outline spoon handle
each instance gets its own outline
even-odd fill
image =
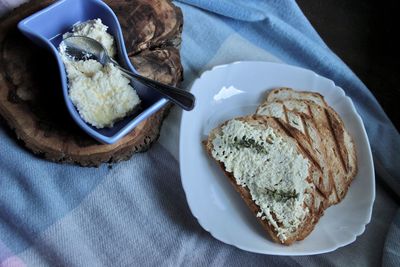
[[[189,111],[193,109],[195,104],[195,98],[193,94],[184,90],[155,81],[142,76],[127,70],[117,64],[113,61],[114,64],[125,74],[141,83],[146,86],[154,89],[164,96],[166,98],[172,102],[176,104],[185,110]]]

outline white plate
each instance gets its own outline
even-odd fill
[[[193,85],[191,91],[196,96],[197,104],[193,111],[183,113],[180,134],[180,166],[182,182],[190,209],[202,227],[218,240],[248,251],[266,254],[283,255],[308,255],[328,252],[351,243],[365,230],[366,223],[370,222],[375,193],[374,171],[370,147],[362,121],[349,97],[345,96],[344,91],[330,80],[320,76],[309,70],[282,64],[263,62],[239,62],[217,67],[204,73]],[[357,149],[358,165],[359,171],[344,200],[339,204],[329,208],[316,226],[313,232],[304,240],[287,247],[271,241],[250,211],[230,184],[215,162],[209,159],[201,143],[212,129],[224,121],[235,117],[254,113],[258,104],[263,100],[266,90],[278,87],[285,87],[318,92],[324,96],[326,100],[341,116],[347,129],[354,138]]]

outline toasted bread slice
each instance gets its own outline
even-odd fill
[[[235,189],[258,219],[260,223],[274,241],[285,245],[289,245],[308,236],[324,212],[320,208],[321,205],[316,197],[316,191],[313,182],[314,177],[321,177],[321,173],[307,154],[298,144],[296,140],[282,125],[283,121],[270,117],[253,115],[229,120],[213,130],[204,144],[208,153],[219,165]]]
[[[347,175],[345,176],[346,182],[348,187],[356,175],[358,171],[357,164],[357,160],[356,149],[352,138],[345,128],[343,122],[340,117],[333,108],[327,106],[327,115],[333,131],[340,155],[341,160]]]
[[[309,115],[309,110],[306,101],[290,100],[284,101],[266,102],[259,106],[255,114],[270,116],[278,118],[286,122],[285,127],[296,138],[299,143],[307,152],[312,158],[323,174],[322,178],[318,181],[314,181],[314,183],[324,199],[320,199],[321,204],[329,204],[323,202],[328,199],[332,191],[333,182],[330,176],[329,168],[327,166],[327,159],[325,150],[321,138],[314,122]]]
[[[279,88],[272,90],[268,93],[266,98],[264,102],[273,102],[279,100],[290,100],[288,99],[306,100],[311,101],[321,106],[326,107],[328,106],[324,98],[321,94],[315,92],[303,91],[297,91],[290,88],[282,87],[284,88]]]
[[[317,93],[295,91],[289,88],[279,88],[269,92],[265,102],[261,104],[257,112],[268,114],[272,110],[267,106],[272,105],[276,111],[276,102],[285,103],[284,110],[297,111],[308,115],[316,124],[321,137],[324,141],[324,145],[327,155],[327,160],[331,165],[330,171],[331,177],[334,181],[334,186],[330,198],[329,205],[336,204],[344,197],[351,182],[354,178],[357,172],[357,162],[355,146],[351,137],[345,129],[344,125],[338,114],[332,108],[328,106],[323,97]],[[331,138],[325,139],[325,135]]]
[[[266,102],[274,102],[274,101],[294,99],[301,100],[306,100],[311,101],[320,106],[327,108],[329,111],[327,115],[331,124],[332,130],[335,135],[335,139],[337,140],[338,149],[341,155],[341,159],[345,168],[347,174],[345,178],[349,185],[356,175],[358,170],[357,165],[356,149],[352,138],[346,130],[343,122],[340,117],[333,108],[329,106],[322,95],[318,93],[314,92],[300,91],[296,91],[290,88],[279,88],[269,92],[267,96]]]

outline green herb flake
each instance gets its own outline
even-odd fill
[[[234,147],[238,148],[250,148],[254,149],[259,153],[263,153],[268,154],[268,152],[261,144],[257,143],[254,139],[248,138],[245,137],[247,136],[243,136],[240,140],[234,139],[235,142],[233,143]]]
[[[291,191],[275,190],[277,189],[272,190],[267,188],[265,188],[265,192],[269,195],[270,195],[278,202],[285,202],[291,199],[297,199],[299,195],[295,190]]]

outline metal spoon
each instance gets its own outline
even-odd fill
[[[117,67],[127,76],[138,81],[147,87],[156,90],[165,97],[185,110],[190,110],[194,109],[195,99],[194,95],[184,90],[155,81],[142,76],[127,70],[119,65],[118,63],[109,56],[103,45],[94,39],[83,36],[71,36],[63,40],[60,45],[65,50],[65,54],[75,60],[85,60],[92,59],[96,60],[103,65],[110,63],[114,64]]]

